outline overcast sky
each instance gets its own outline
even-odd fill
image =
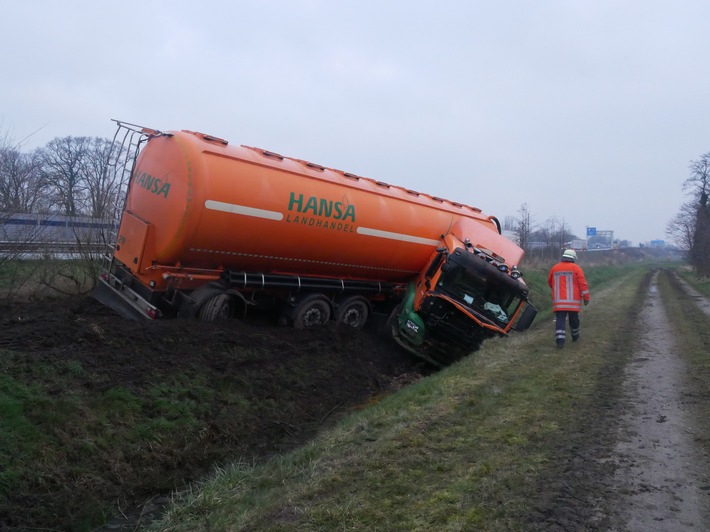
[[[625,0],[394,1],[382,0],[84,1],[0,0],[0,131],[28,151],[64,135],[114,137],[113,118],[161,130],[187,129],[216,135],[233,143],[250,145],[472,205],[503,220],[527,205],[535,223],[563,222],[581,238],[589,225],[635,243],[666,238],[665,227],[686,199],[682,187],[691,161],[710,151],[710,3],[705,0]]]

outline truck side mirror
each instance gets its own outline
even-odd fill
[[[520,318],[515,326],[515,331],[523,331],[528,329],[532,323],[537,313],[537,308],[528,302],[527,305]]]

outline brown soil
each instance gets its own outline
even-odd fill
[[[105,479],[93,479],[105,489],[108,500],[118,501],[125,516],[111,522],[112,529],[133,530],[138,519],[143,524],[161,509],[154,499],[201,477],[217,463],[239,459],[248,461],[298,446],[348,410],[401,387],[434,369],[370,331],[357,331],[335,324],[316,330],[296,330],[264,323],[236,321],[210,323],[182,320],[135,322],[124,320],[88,296],[68,301],[40,301],[0,309],[0,347],[20,354],[13,371],[31,374],[34,362],[80,365],[83,371],[71,377],[73,389],[101,392],[118,386],[144,396],[153,385],[168,381],[172,375],[198,375],[215,390],[238,382],[243,388],[243,398],[256,407],[246,413],[238,405],[212,404],[213,413],[207,413],[199,440],[156,444],[156,450],[118,464],[105,464]],[[81,514],[82,486],[60,485],[73,479],[57,479],[55,489],[10,501],[9,506],[0,505],[0,527],[48,527],[65,530],[67,516]],[[51,506],[63,517],[52,523],[36,521],[32,508]],[[65,392],[59,388],[53,392],[60,398]],[[63,499],[57,491],[66,491]]]

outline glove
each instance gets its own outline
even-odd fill
[[[586,306],[589,304],[589,300],[585,300],[584,303],[585,307]]]

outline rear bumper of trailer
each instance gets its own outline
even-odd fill
[[[154,319],[160,315],[159,309],[145,300],[134,291],[125,285],[119,280],[113,276],[109,275],[107,280],[101,277],[92,295],[96,299],[116,312],[124,318],[139,321],[145,319]]]

